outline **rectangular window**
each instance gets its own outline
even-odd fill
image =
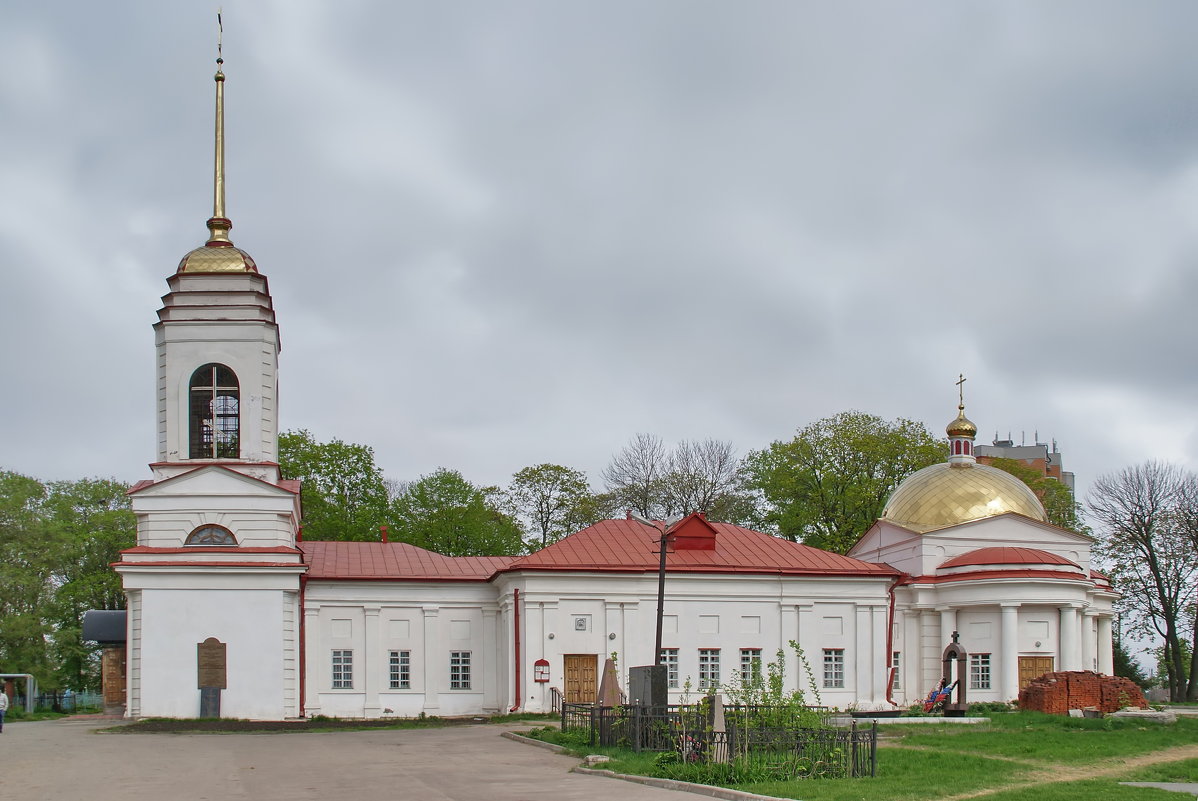
[[[660,664],[667,665],[667,675],[668,687],[675,689],[679,687],[679,682],[678,659],[679,649],[675,648],[663,648],[660,657]]]
[[[844,671],[844,649],[823,649],[823,688],[845,688]]]
[[[471,690],[471,651],[451,651],[450,668],[450,690]]]
[[[740,676],[742,684],[749,684],[757,681],[761,678],[762,666],[761,649],[740,649]]]
[[[892,655],[893,680],[892,689],[898,690],[902,688],[901,653],[895,650]]]
[[[699,689],[705,689],[718,687],[720,670],[720,649],[699,649]]]
[[[389,656],[389,683],[390,689],[411,689],[410,674],[410,650],[391,650]]]
[[[332,689],[353,689],[353,650],[332,650]]]
[[[970,689],[981,690],[991,689],[991,681],[990,654],[970,654]]]

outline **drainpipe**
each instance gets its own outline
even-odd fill
[[[893,664],[893,636],[896,600],[895,590],[902,577],[900,576],[895,578],[889,589],[889,608],[885,656],[886,660],[888,677],[885,697],[886,701],[892,705],[896,705],[892,697],[895,671]]]
[[[513,607],[514,611],[514,675],[515,703],[508,712],[518,712],[522,705],[521,645],[521,633],[519,603],[520,591],[517,587],[514,591]]]

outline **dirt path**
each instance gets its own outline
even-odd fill
[[[937,801],[962,801],[979,798],[1014,789],[1087,779],[1115,777],[1140,767],[1194,758],[1198,758],[1198,744],[1190,744],[1148,753],[1134,757],[1110,759],[1101,765],[1082,765],[1047,764],[1041,761],[1031,761],[992,756],[988,758],[1021,763],[1037,769],[1023,779],[1004,785],[941,798]]]

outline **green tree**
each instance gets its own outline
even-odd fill
[[[524,524],[529,535],[528,544],[529,550],[548,545],[573,532],[572,526],[580,516],[579,507],[587,503],[592,495],[585,474],[580,471],[559,465],[545,463],[524,468],[515,473],[507,491],[518,520]]]
[[[486,491],[470,483],[458,472],[442,468],[411,483],[392,501],[390,531],[394,540],[405,542],[450,556],[514,555],[523,551],[523,534],[518,524],[488,499]]]
[[[98,646],[81,640],[81,621],[85,611],[124,609],[125,599],[120,578],[109,565],[119,560],[121,551],[136,545],[136,520],[127,497],[128,485],[112,479],[83,479],[76,481],[51,482],[43,508],[44,523],[54,534],[58,549],[51,578],[56,588],[46,614],[52,626],[51,648],[59,686],[81,690],[99,688]]]
[[[388,493],[382,472],[376,464],[372,447],[335,440],[323,443],[316,441],[307,430],[285,432],[279,436],[279,459],[281,472],[285,478],[301,480],[304,539],[316,540],[370,541],[379,539],[378,526],[386,521],[388,510]]]
[[[45,615],[53,594],[52,576],[57,545],[54,535],[45,525],[42,518],[42,508],[47,492],[45,485],[33,478],[4,470],[0,475],[0,672],[33,673],[41,684],[53,685],[53,672],[47,641],[51,629]]]
[[[877,416],[850,410],[825,418],[800,429],[791,441],[776,441],[764,450],[753,452],[745,459],[749,486],[762,494],[763,504],[758,524],[789,539],[840,553],[845,553],[880,515],[888,497],[905,477],[917,470],[945,459],[945,443],[935,437],[920,423],[901,418],[890,423]]]
[[[1080,507],[1069,488],[1058,479],[1046,476],[1039,471],[1017,460],[1002,458],[994,458],[989,465],[1013,475],[1028,485],[1042,502],[1050,522],[1062,528],[1081,533],[1089,533],[1081,518]]]
[[[1147,689],[1152,683],[1151,679],[1127,649],[1121,638],[1116,637],[1113,642],[1113,675],[1129,678],[1143,689]]]

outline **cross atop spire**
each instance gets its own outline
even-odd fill
[[[967,380],[961,372],[958,382],[955,382],[959,389],[959,410],[964,411],[963,392],[963,383]]]

